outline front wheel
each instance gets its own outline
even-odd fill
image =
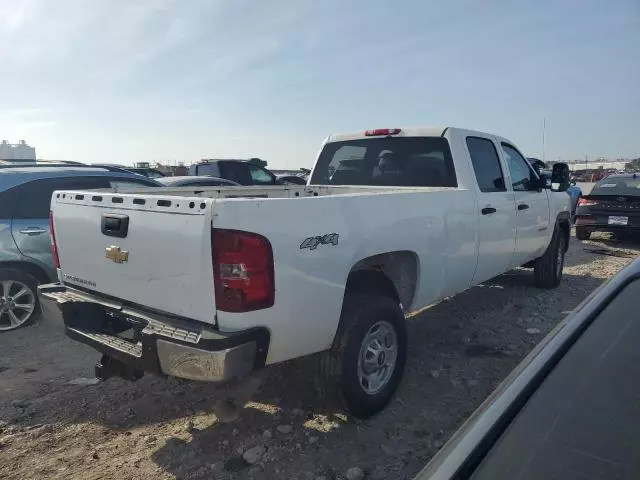
[[[321,361],[322,388],[327,392],[356,418],[367,418],[381,411],[388,404],[399,385],[406,364],[407,339],[404,315],[398,303],[389,297],[370,294],[346,294],[339,328],[330,351],[325,354]]]
[[[535,260],[534,267],[534,278],[536,286],[549,289],[557,287],[561,281],[564,264],[566,249],[565,237],[564,233],[560,227],[556,227],[554,231],[552,239],[544,255]]]
[[[40,312],[37,295],[37,291],[38,281],[32,276],[20,270],[14,269],[2,269],[0,272],[0,332],[5,331],[13,330],[26,325],[35,320],[38,316]]]

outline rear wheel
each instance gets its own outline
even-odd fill
[[[6,331],[13,330],[26,325],[33,321],[39,316],[40,312],[37,294],[38,281],[34,277],[23,271],[14,269],[4,269],[0,271],[0,331]]]
[[[335,401],[357,418],[367,418],[379,412],[388,404],[399,385],[405,367],[407,346],[406,331],[404,315],[398,303],[390,297],[359,293],[346,295],[339,328],[330,351],[326,352],[321,360],[322,389]]]
[[[591,235],[591,231],[584,227],[576,227],[576,235],[577,239],[584,241],[585,240],[589,240],[589,239]]]
[[[556,227],[554,231],[552,239],[544,255],[535,260],[534,269],[534,277],[536,286],[549,289],[557,287],[560,283],[563,269],[566,249],[565,236],[561,228]]]

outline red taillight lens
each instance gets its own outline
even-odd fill
[[[588,199],[583,197],[580,197],[578,201],[577,206],[586,206],[595,205],[599,203],[597,200]]]
[[[402,129],[396,128],[394,129],[377,129],[369,130],[365,131],[365,136],[381,136],[396,135],[400,133]]]
[[[269,241],[264,237],[257,234],[234,230],[212,229],[212,252],[216,308],[221,311],[232,312],[244,312],[271,307],[274,302],[274,270],[272,249]]]
[[[50,245],[54,268],[60,268],[60,265],[56,241],[54,229],[54,219],[53,212],[50,211],[49,216]]]

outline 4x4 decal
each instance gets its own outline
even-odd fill
[[[315,250],[320,245],[332,245],[336,246],[339,242],[339,234],[335,233],[330,233],[332,234],[328,234],[306,238],[300,245],[300,249],[306,249]]]

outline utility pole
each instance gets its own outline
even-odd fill
[[[546,164],[546,119],[547,118],[543,117],[542,139],[543,152],[542,153],[542,159]]]

